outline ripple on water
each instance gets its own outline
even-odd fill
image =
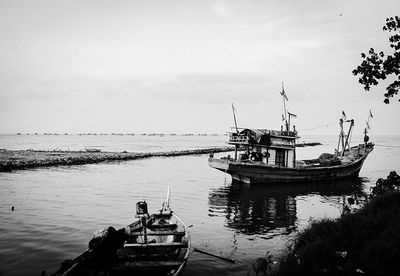
[[[167,186],[171,188],[171,206],[187,225],[194,225],[190,229],[193,246],[223,256],[227,256],[238,260],[234,265],[197,253],[191,254],[185,275],[246,275],[250,265],[257,257],[264,256],[268,249],[276,257],[296,232],[308,225],[310,218],[339,217],[345,196],[356,195],[360,196],[368,189],[371,179],[384,177],[400,163],[398,152],[382,151],[377,150],[367,160],[361,174],[364,178],[348,181],[299,185],[257,186],[239,185],[231,182],[229,176],[208,167],[206,155],[147,159],[124,162],[65,167],[44,168],[0,174],[0,274],[5,276],[38,274],[42,270],[54,269],[62,260],[73,257],[85,249],[93,232],[111,225],[121,227],[134,220],[136,201],[146,199],[151,212],[157,211],[166,197]],[[11,212],[11,206],[15,206],[15,211]]]

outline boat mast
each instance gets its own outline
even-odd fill
[[[350,149],[349,139],[351,136],[351,132],[354,125],[354,119],[350,119],[352,120],[348,120],[350,121],[350,125],[347,136],[346,135],[346,140],[344,145],[344,149],[342,153],[342,156],[344,156],[344,152],[346,148],[346,146]]]
[[[167,202],[169,208],[170,202],[170,186],[168,186],[167,193],[167,198],[166,202]]]
[[[369,137],[367,136],[369,129],[370,131],[370,123],[369,125],[370,118],[373,118],[372,112],[373,111],[369,110],[369,114],[366,122],[366,125],[364,133],[365,137]]]
[[[366,122],[366,126],[364,130],[364,154],[365,152],[366,144],[368,143],[369,139],[368,134],[367,136],[369,129],[370,131],[370,127],[369,122],[370,118],[373,118],[372,112],[370,109],[369,112],[368,118]]]
[[[236,133],[239,133],[237,125],[236,116],[235,117],[236,108],[235,110],[234,106],[232,102],[232,109],[234,120],[235,125]]]
[[[339,125],[341,130],[339,134],[339,138],[337,147],[336,151],[339,152],[339,149],[342,135],[343,131],[343,121],[341,118],[339,121]]]
[[[282,83],[282,92],[280,94],[282,95],[283,101],[283,109],[284,109],[283,111],[284,115],[283,113],[283,118],[285,122],[286,132],[289,132],[289,127],[290,127],[287,119],[287,115],[286,102],[288,99],[286,94],[285,94],[283,82]]]
[[[234,107],[233,102],[232,105],[232,109],[234,120],[236,132],[236,134],[239,134],[238,127],[237,128],[237,123],[235,114],[236,110]],[[239,145],[235,144],[235,152],[234,159],[237,160],[237,156],[238,146]]]
[[[342,111],[342,117],[339,121],[340,131],[338,143],[337,150],[338,153],[341,152],[344,152],[344,136],[343,123],[346,119],[346,115],[344,111]],[[340,146],[342,143],[342,150],[340,151]]]
[[[348,120],[344,111],[342,111],[342,117],[339,121],[340,129],[339,142],[338,140],[337,152],[341,154],[341,156],[344,156],[345,151],[348,146],[349,150],[350,148],[349,140],[351,136],[351,132],[354,125],[354,119]],[[347,136],[344,131],[343,124],[345,122],[350,122],[349,130],[348,131]],[[340,145],[342,145],[342,149],[340,152]]]

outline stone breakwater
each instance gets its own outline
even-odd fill
[[[75,151],[47,151],[25,150],[0,150],[0,171],[10,171],[18,169],[27,169],[31,168],[70,165],[78,165],[98,163],[102,162],[123,161],[147,158],[156,157],[169,157],[189,155],[196,155],[231,151],[235,149],[231,147],[218,147],[216,148],[210,148],[178,151],[156,152],[143,153],[131,152],[97,152]]]
[[[299,143],[294,146],[299,147],[315,146],[322,145],[321,143],[317,142],[302,142],[304,143]]]

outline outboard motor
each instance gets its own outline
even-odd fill
[[[148,210],[147,203],[144,201],[139,201],[138,203],[137,201],[136,208],[136,217],[138,217],[147,216],[148,214]]]
[[[144,243],[147,243],[147,225],[148,211],[147,203],[144,200],[142,201],[137,202],[136,207],[136,217],[139,218],[142,225],[143,231]]]

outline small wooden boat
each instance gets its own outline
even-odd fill
[[[54,275],[60,276],[83,275],[162,275],[169,276],[182,275],[185,266],[188,259],[190,247],[190,241],[187,228],[180,218],[170,209],[168,201],[164,203],[161,210],[155,214],[149,215],[147,211],[147,205],[145,201],[137,202],[137,213],[138,221],[118,230],[110,227],[101,234],[90,241],[88,250],[73,260],[63,262],[60,269]]]

